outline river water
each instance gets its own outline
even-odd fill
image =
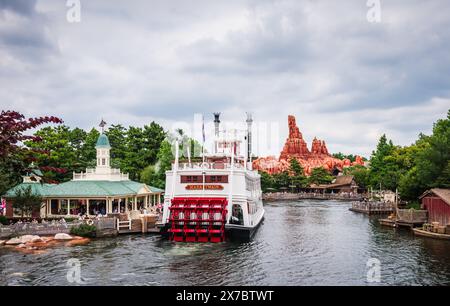
[[[266,214],[264,222],[251,242],[211,244],[195,244],[173,243],[154,235],[132,235],[92,241],[88,246],[60,247],[39,255],[24,255],[0,247],[0,285],[70,285],[66,278],[68,270],[67,261],[72,257],[81,262],[80,272],[82,280],[86,285],[368,285],[367,276],[369,269],[366,264],[370,258],[377,258],[381,264],[380,285],[450,285],[450,242],[416,237],[408,231],[391,229],[379,226],[376,218],[349,212],[350,203],[329,201],[306,201],[298,201],[265,204]]]

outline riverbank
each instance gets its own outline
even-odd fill
[[[348,201],[360,201],[364,199],[363,195],[359,194],[350,194],[346,193],[342,194],[334,194],[312,193],[290,193],[279,192],[275,193],[263,193],[263,200],[267,202],[283,201],[306,200],[325,200]]]

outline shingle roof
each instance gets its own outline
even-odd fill
[[[348,175],[341,175],[343,176],[338,176],[333,184],[334,185],[350,185],[352,182],[354,178],[354,176]]]
[[[449,205],[450,205],[450,189],[445,189],[435,188],[425,192],[425,193],[420,196],[420,200],[421,199],[431,193],[432,193],[439,197],[440,198]]]
[[[10,189],[6,192],[4,196],[7,197],[15,197],[17,191],[21,189],[22,190],[24,190],[30,186],[31,186],[33,194],[44,196],[49,195],[49,190],[56,185],[48,184],[42,184],[38,182],[34,182],[32,183],[22,183]]]
[[[349,176],[338,176],[333,183],[329,184],[321,184],[319,185],[313,184],[309,187],[314,188],[319,188],[324,189],[335,188],[344,186],[349,185],[351,185],[354,179],[354,176],[353,176],[347,175]]]
[[[23,183],[7,191],[5,195],[7,197],[15,197],[15,191],[19,188],[25,188],[29,185],[31,185],[34,192],[42,196],[67,197],[67,196],[78,197],[100,197],[121,196],[137,194],[142,188],[146,188],[154,193],[163,192],[163,190],[142,183],[131,181],[71,181],[55,185],[35,183]]]

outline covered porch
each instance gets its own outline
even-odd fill
[[[81,215],[95,216],[100,215],[105,215],[115,213],[128,213],[129,211],[144,210],[156,210],[157,206],[161,203],[161,193],[150,193],[152,194],[129,195],[125,196],[101,197],[51,197],[45,198],[44,204],[40,212],[41,217],[77,217]]]

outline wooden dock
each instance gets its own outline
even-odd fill
[[[152,214],[146,215],[137,215],[139,214],[131,215],[125,215],[125,214],[118,217],[116,223],[117,221],[116,227],[118,231],[118,234],[126,234],[149,233],[154,233],[152,234],[160,233],[160,229],[157,225],[157,221],[160,216]]]
[[[380,219],[378,220],[381,225],[386,226],[392,227],[395,228],[397,227],[395,220],[387,218],[385,219]]]
[[[398,227],[406,227],[412,229],[417,227],[421,227],[425,223],[426,223],[428,218],[427,211],[422,210],[406,209],[396,209],[395,219],[389,219],[391,218],[384,219],[380,219],[379,222],[381,225],[393,227],[397,228]]]
[[[392,214],[395,210],[394,205],[390,203],[378,202],[354,202],[353,201],[352,206],[349,210],[354,212],[361,213],[369,215],[387,215]]]

